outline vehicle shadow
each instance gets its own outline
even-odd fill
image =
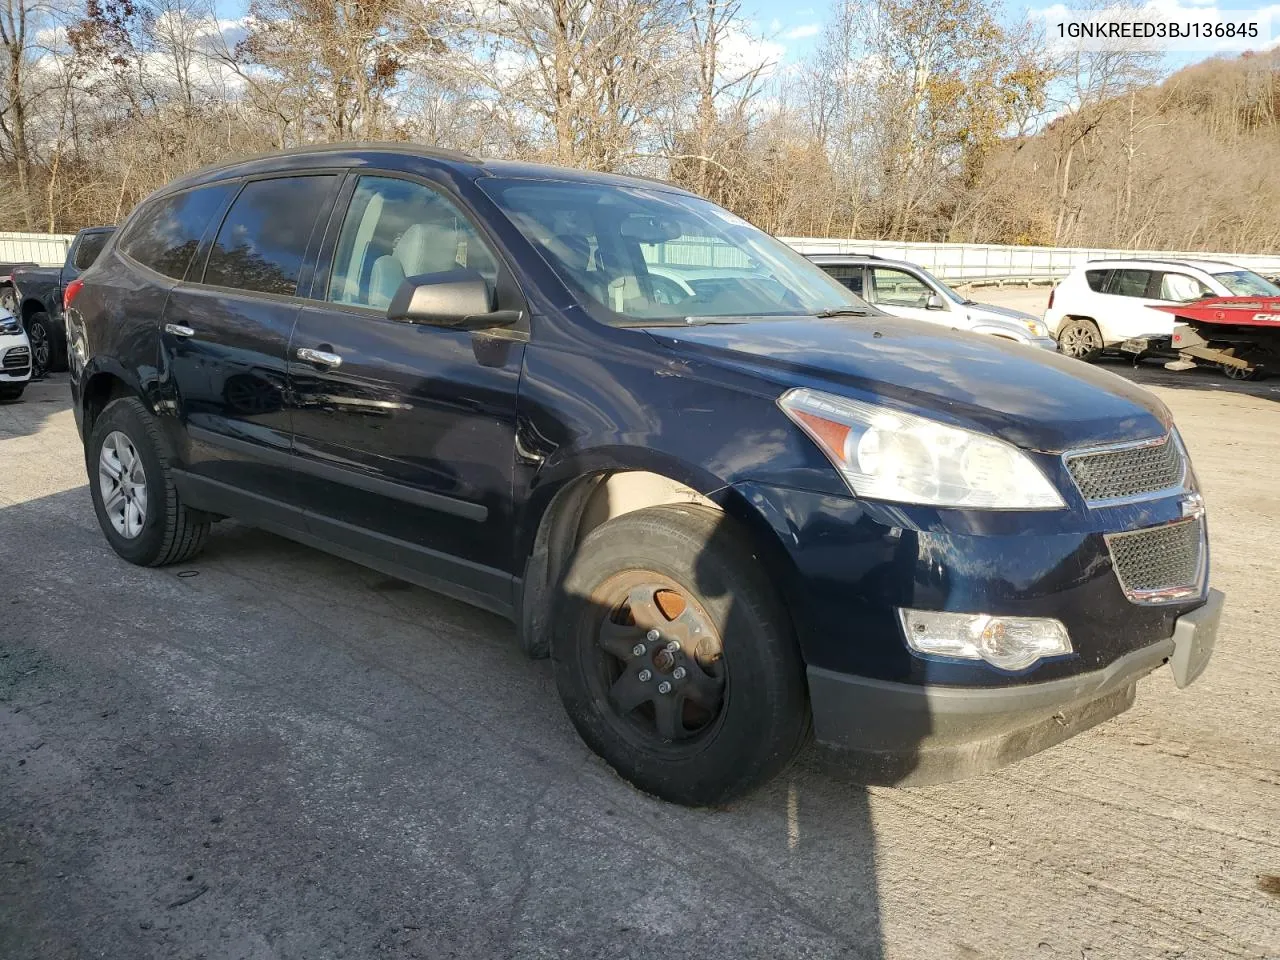
[[[549,661],[530,662],[518,651],[511,625],[495,616],[234,522],[216,524],[205,554],[176,568],[140,569],[115,558],[102,538],[83,487],[0,509],[0,570],[25,574],[0,578],[0,602],[12,615],[0,627],[0,764],[14,773],[1,816],[0,952],[19,957],[61,942],[113,956],[185,955],[227,942],[247,956],[268,932],[276,955],[523,956],[758,958],[809,956],[882,957],[879,862],[867,791],[829,774],[811,746],[770,785],[722,808],[690,810],[648,797],[621,780],[579,741],[557,702]],[[109,914],[121,923],[86,926],[84,917]]]
[[[1163,368],[1164,361],[1144,360],[1135,363],[1127,359],[1107,357],[1095,362],[1100,367],[1143,386],[1250,396],[1280,402],[1280,376],[1272,376],[1250,381],[1232,380],[1215,367],[1202,365],[1187,371],[1170,371]]]

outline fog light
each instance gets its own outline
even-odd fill
[[[1015,617],[928,611],[899,608],[899,614],[907,646],[923,655],[985,661],[1000,669],[1012,671],[1025,669],[1042,659],[1071,653],[1073,649],[1065,626],[1058,619]]]

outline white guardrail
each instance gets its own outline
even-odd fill
[[[8,264],[33,262],[43,266],[61,266],[65,261],[67,251],[74,238],[74,234],[44,234],[13,232],[0,232],[0,264]]]
[[[1051,281],[1059,279],[1075,267],[1090,260],[1103,259],[1182,259],[1223,261],[1269,275],[1280,273],[1280,255],[1267,255],[1166,251],[1068,248],[983,244],[929,243],[782,237],[783,241],[803,254],[871,254],[889,259],[904,260],[921,266],[948,282],[977,281]]]
[[[1204,259],[1224,261],[1270,275],[1280,274],[1280,255],[1071,248],[980,244],[895,242],[891,241],[782,237],[783,241],[801,253],[810,254],[858,253],[908,261],[922,266],[948,282],[978,281],[997,282],[1054,281],[1088,260],[1105,258]],[[46,266],[61,265],[75,234],[0,233],[0,263],[34,262]]]

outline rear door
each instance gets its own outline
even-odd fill
[[[289,376],[300,496],[312,533],[384,569],[413,571],[413,578],[498,610],[509,608],[513,574],[511,496],[517,391],[527,335],[518,330],[472,332],[389,320],[385,311],[404,278],[470,267],[501,290],[515,291],[511,273],[461,203],[436,184],[388,173],[353,175],[333,219],[311,295],[299,316],[290,347]]]
[[[173,383],[176,408],[190,439],[187,469],[209,498],[234,500],[235,513],[251,520],[279,516],[268,501],[292,502],[290,414],[284,401],[287,346],[299,308],[297,285],[310,282],[310,263],[341,178],[336,173],[263,177],[235,184],[237,192],[217,227],[201,246],[184,281],[172,290],[162,319],[162,361]]]
[[[1145,268],[1113,268],[1110,273],[1104,293],[1105,307],[1096,318],[1107,343],[1122,342],[1131,338],[1166,335],[1172,334],[1173,316],[1152,308],[1159,303],[1160,272]]]

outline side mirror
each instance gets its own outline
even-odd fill
[[[945,305],[943,299],[936,293],[930,295],[925,302],[926,309],[933,310],[941,310],[945,309]]]
[[[402,281],[386,312],[390,320],[458,329],[478,329],[511,325],[520,318],[519,310],[496,310],[496,295],[493,286],[473,269],[459,269],[451,271],[408,277]]]

